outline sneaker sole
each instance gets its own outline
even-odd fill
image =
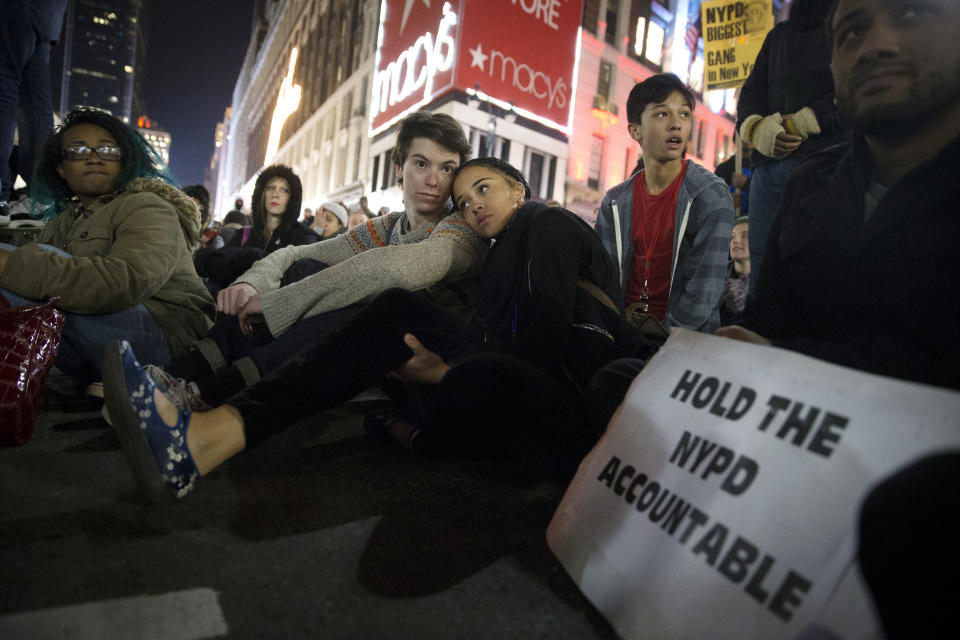
[[[150,446],[145,434],[139,427],[140,422],[127,397],[127,388],[122,357],[117,344],[113,343],[108,348],[105,356],[103,372],[106,405],[127,462],[139,487],[151,501],[158,504],[174,502],[176,497],[166,484],[158,469]]]

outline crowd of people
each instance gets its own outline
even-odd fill
[[[137,484],[154,502],[182,498],[211,470],[310,415],[338,406],[372,385],[383,384],[395,407],[366,417],[367,431],[421,455],[491,459],[541,477],[567,479],[599,437],[630,383],[675,327],[796,351],[859,370],[960,390],[960,295],[955,297],[958,183],[951,179],[960,143],[960,53],[952,36],[960,26],[960,6],[953,0],[794,0],[789,19],[771,30],[739,98],[738,128],[752,175],[708,171],[686,157],[696,103],[694,93],[673,74],[656,74],[632,88],[626,106],[629,133],[642,149],[643,167],[604,195],[594,230],[558,203],[535,202],[522,172],[497,158],[474,158],[461,125],[447,115],[417,111],[400,121],[392,160],[405,208],[382,215],[332,200],[304,211],[301,180],[288,166],[270,165],[258,175],[248,216],[240,199],[221,224],[211,219],[207,191],[197,185],[178,190],[155,152],[133,129],[100,110],[76,107],[39,148],[29,196],[49,216],[38,243],[0,248],[0,289],[16,305],[57,297],[67,317],[56,365],[84,383],[103,380],[106,416],[116,429]],[[895,638],[937,628],[948,615],[922,587],[920,562],[892,562],[897,545],[927,540],[929,557],[957,565],[941,537],[900,524],[941,509],[946,530],[956,532],[958,500],[918,501],[912,497],[957,486],[960,457],[952,454],[922,461],[878,487],[864,503],[861,562],[888,634]]]

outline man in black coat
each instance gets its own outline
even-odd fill
[[[960,50],[955,41],[960,29],[960,4],[955,0],[925,0],[920,4],[891,0],[838,0],[828,22],[837,105],[854,130],[849,150],[812,158],[798,167],[786,187],[778,217],[771,230],[755,296],[748,301],[744,326],[720,328],[719,335],[760,343],[770,343],[874,373],[960,389],[960,184],[955,173],[960,163]],[[954,579],[946,587],[935,578],[960,574],[960,554],[955,543],[960,533],[960,454],[952,452],[928,457],[891,476],[868,495],[860,514],[860,565],[888,638],[938,637],[956,628],[955,613],[960,596]]]
[[[833,27],[832,71],[837,87],[837,105],[854,130],[849,148],[819,153],[800,165],[787,185],[777,219],[769,235],[764,263],[759,270],[756,295],[748,301],[743,324],[752,334],[739,327],[720,329],[722,335],[769,342],[840,364],[885,375],[960,389],[960,184],[955,177],[960,160],[960,52],[951,36],[941,33],[943,24],[956,24],[960,7],[954,0],[930,0],[931,9],[902,11],[906,16],[886,19],[894,0],[839,0]],[[845,18],[845,11],[856,4],[861,13],[885,18]],[[929,21],[932,32],[922,33]]]

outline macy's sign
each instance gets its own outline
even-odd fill
[[[390,107],[402,102],[422,89],[423,99],[428,99],[433,94],[433,85],[436,74],[451,70],[455,60],[456,48],[451,29],[457,24],[457,15],[452,9],[449,3],[443,3],[443,16],[437,28],[436,35],[427,32],[417,38],[411,46],[401,52],[395,60],[388,63],[382,70],[378,69],[374,75],[372,116],[385,111]]]
[[[493,78],[498,60],[500,71],[499,77],[501,81],[511,83],[513,87],[522,92],[528,93],[540,100],[548,98],[548,109],[555,105],[560,108],[565,108],[567,103],[567,86],[563,78],[557,78],[555,82],[551,76],[535,69],[524,63],[518,64],[513,57],[505,55],[501,51],[493,50],[490,55],[489,74]]]

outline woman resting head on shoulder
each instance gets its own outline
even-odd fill
[[[122,338],[139,344],[161,363],[181,353],[205,333],[215,312],[214,303],[193,269],[190,255],[199,237],[200,213],[193,200],[174,187],[161,157],[140,134],[107,112],[80,106],[67,113],[61,126],[50,133],[39,152],[31,194],[36,210],[44,211],[47,221],[37,243],[0,249],[0,288],[14,306],[57,297],[66,319],[56,364],[63,371],[87,380],[98,379],[104,349],[111,339]]]

